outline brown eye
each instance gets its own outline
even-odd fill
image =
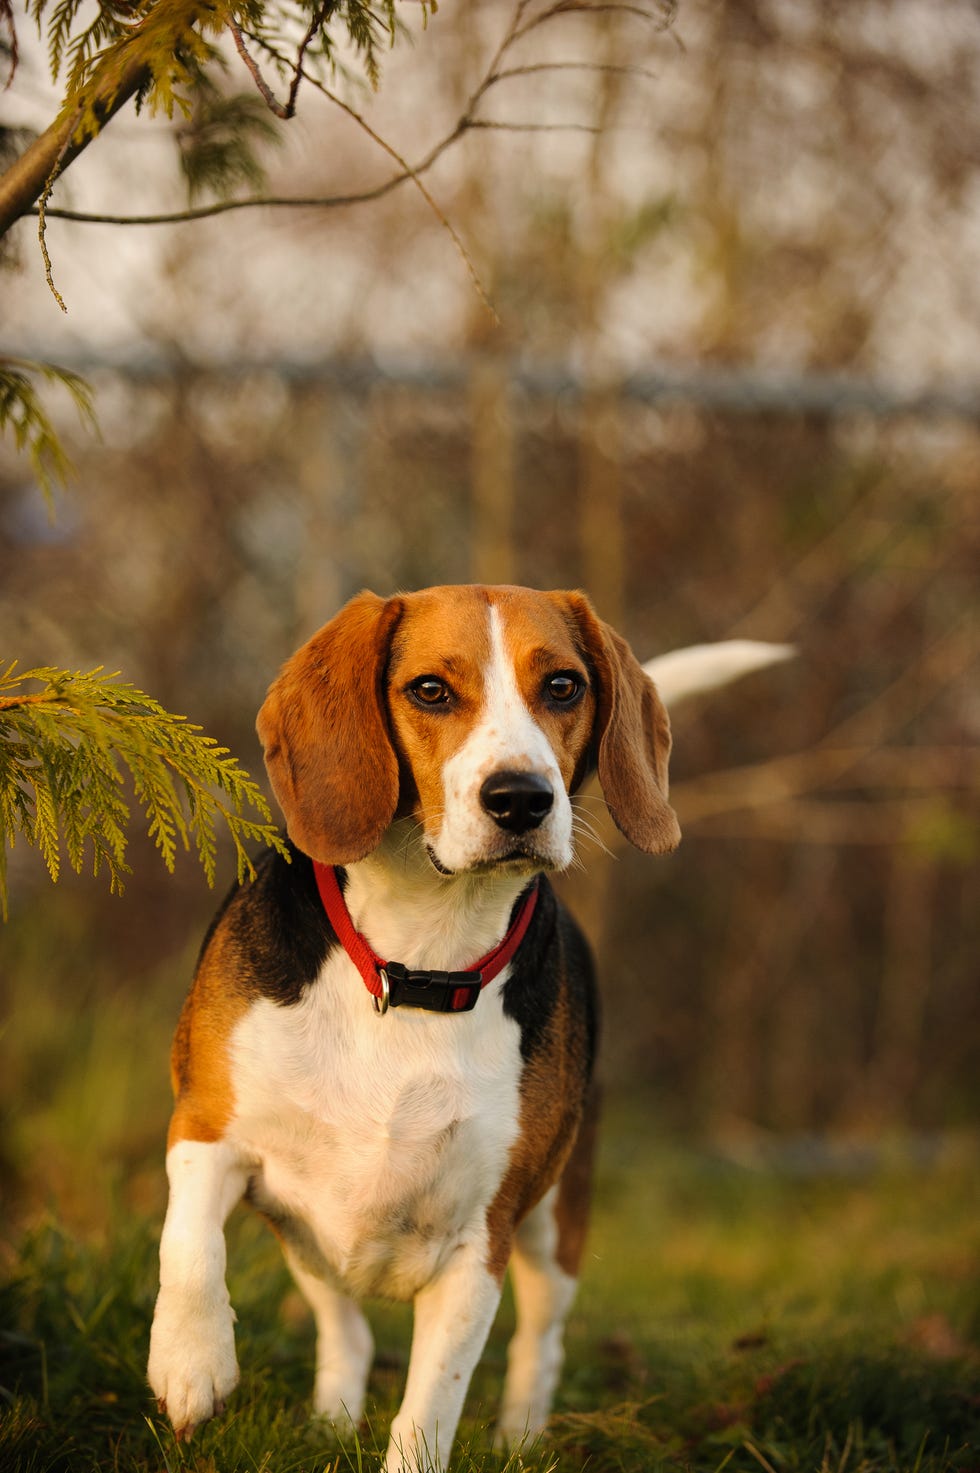
[[[570,704],[579,696],[583,688],[583,683],[577,675],[571,672],[558,672],[548,678],[545,688],[548,697],[553,701],[560,704]]]
[[[418,704],[431,707],[447,703],[450,698],[450,690],[446,683],[437,677],[431,676],[420,676],[408,686],[408,694]]]

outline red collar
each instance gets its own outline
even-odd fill
[[[497,976],[514,956],[530,924],[538,900],[538,881],[534,881],[522,897],[509,929],[501,942],[464,972],[410,971],[399,963],[385,961],[374,952],[363,935],[355,929],[342,893],[335,868],[314,860],[314,870],[321,900],[334,931],[374,999],[376,1012],[384,1013],[389,1006],[407,1005],[437,1012],[467,1012],[474,1007],[481,989]]]

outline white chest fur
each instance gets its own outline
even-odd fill
[[[519,1027],[503,1013],[501,991],[506,973],[485,989],[473,1013],[444,1016],[403,1008],[379,1017],[347,955],[336,950],[298,1004],[282,1007],[261,999],[238,1024],[233,1039],[233,1078],[239,1107],[226,1137],[238,1149],[252,1174],[254,1200],[281,1224],[286,1243],[315,1271],[349,1294],[409,1298],[434,1276],[461,1242],[476,1243],[486,1231],[486,1210],[500,1184],[517,1131],[521,1061]]]

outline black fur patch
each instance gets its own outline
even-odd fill
[[[339,943],[320,900],[311,860],[290,844],[291,864],[274,851],[267,851],[256,863],[256,879],[235,886],[211,928],[222,920],[242,967],[239,980],[249,991],[281,1005],[296,1004],[308,986],[314,982],[332,949]]]
[[[590,1071],[595,1057],[598,1034],[598,1007],[593,960],[588,944],[569,912],[560,904],[546,879],[539,878],[539,898],[534,917],[511,966],[511,972],[503,990],[504,1011],[521,1027],[521,1054],[526,1063],[540,1049],[563,988],[568,990],[571,1017],[584,1019],[586,1055]]]

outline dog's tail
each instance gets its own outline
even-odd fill
[[[690,646],[669,652],[645,662],[643,668],[653,680],[664,703],[670,709],[692,696],[720,688],[752,672],[794,657],[797,649],[792,645],[738,639]]]

